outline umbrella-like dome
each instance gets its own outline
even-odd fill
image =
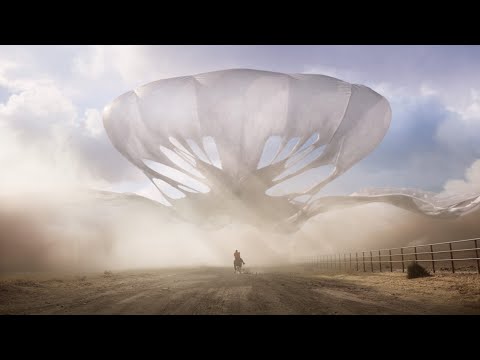
[[[191,221],[203,222],[222,215],[238,217],[257,224],[299,221],[322,211],[317,200],[309,201],[319,190],[367,155],[380,143],[387,131],[391,120],[391,108],[385,98],[368,87],[348,83],[328,76],[309,74],[289,74],[243,69],[233,69],[155,81],[120,96],[104,109],[104,126],[113,145],[130,161],[144,172],[176,213]],[[326,169],[321,176],[312,174],[311,169]],[[363,196],[356,196],[357,201],[363,202]]]

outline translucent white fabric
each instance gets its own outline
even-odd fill
[[[352,84],[324,75],[288,74],[242,69],[234,69],[161,80],[147,84],[120,96],[104,109],[104,125],[111,142],[126,158],[143,171],[162,195],[163,203],[170,206],[175,213],[190,221],[206,222],[211,217],[228,215],[259,224],[270,223],[298,223],[326,209],[331,200],[320,199],[309,201],[322,188],[367,155],[381,142],[390,124],[391,110],[388,102],[384,97],[365,86]],[[335,196],[337,204],[383,201],[397,204],[398,193],[391,189],[374,191],[344,199]],[[453,204],[447,202],[426,207],[422,204],[432,204],[432,198],[421,195],[418,206],[402,206],[431,215],[442,214],[458,215],[466,205],[462,203],[455,211],[440,211]],[[404,191],[401,196],[414,202],[418,198]],[[325,169],[324,173],[316,171],[313,177],[311,169]],[[306,201],[297,201],[299,196],[305,197]]]

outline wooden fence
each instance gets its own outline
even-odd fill
[[[476,267],[477,274],[480,274],[480,254],[479,250],[480,238],[475,238],[455,241],[387,249],[372,250],[329,255],[310,256],[303,259],[303,262],[319,269],[328,269],[342,271],[361,271],[365,272],[370,271],[393,271],[401,268],[404,273],[407,265],[414,261],[421,263],[425,267],[431,269],[434,273],[439,270],[443,271],[447,270],[453,273],[458,269],[470,271]]]

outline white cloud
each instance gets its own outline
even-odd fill
[[[468,121],[464,121],[461,117],[452,115],[440,123],[436,131],[435,137],[440,142],[445,144],[455,151],[463,149],[468,143],[473,145],[478,144],[478,135],[480,132],[480,122]],[[466,150],[471,151],[471,146],[467,146]]]
[[[464,107],[456,108],[456,112],[460,114],[464,120],[469,121],[474,120],[472,121],[480,122],[480,93],[475,89],[470,89],[470,101]]]
[[[397,86],[385,81],[377,82],[372,82],[366,74],[359,71],[353,71],[349,69],[332,67],[328,66],[319,65],[310,67],[302,73],[313,74],[319,74],[329,76],[354,84],[359,84],[366,85],[386,98],[390,101],[394,100],[396,101],[400,101],[413,95],[411,91],[403,86]]]
[[[393,84],[386,82],[373,83],[365,82],[365,85],[369,86],[373,90],[380,94],[390,101],[394,101],[398,102],[405,101],[411,101],[414,96],[408,89],[404,87],[394,86]]]
[[[9,193],[19,191],[58,191],[72,187],[92,184],[93,179],[82,164],[76,150],[67,146],[68,140],[76,126],[77,111],[73,104],[52,81],[36,83],[32,80],[28,89],[12,94],[4,104],[0,104],[0,126],[2,130],[0,140],[0,167],[6,171],[2,171],[0,186],[2,193]]]
[[[142,46],[134,46],[112,46],[110,49],[110,59],[111,65],[120,75],[125,82],[130,83],[140,84],[146,81],[151,81],[156,80],[156,74],[160,71],[158,71],[162,64],[161,60],[156,63],[153,58],[148,56],[146,47]]]
[[[451,93],[448,89],[436,92],[445,105],[445,108],[449,111],[457,115],[462,122],[460,126],[471,123],[480,123],[480,91],[474,88],[466,89],[460,93],[459,92]]]
[[[349,69],[344,69],[335,67],[320,65],[313,66],[307,67],[305,71],[302,72],[305,74],[319,74],[337,78],[347,82],[354,83],[360,82],[364,77],[362,73],[357,71],[353,71]]]
[[[471,88],[469,99],[460,104],[450,104],[446,105],[446,109],[448,109],[452,114],[439,124],[435,135],[438,140],[446,144],[456,152],[460,149],[465,148],[470,152],[474,151],[480,153],[480,149],[478,139],[478,134],[480,134],[480,93],[476,90]]]
[[[175,54],[167,47],[155,47],[156,53],[151,55],[152,47],[136,45],[98,45],[88,47],[86,51],[82,49],[73,60],[72,71],[75,73],[88,79],[97,80],[103,76],[112,77],[118,76],[126,84],[132,87],[138,86],[148,82],[171,76],[175,67]]]
[[[43,81],[39,83],[32,81],[28,89],[12,94],[4,104],[0,104],[0,121],[25,139],[30,142],[39,140],[43,141],[54,135],[59,129],[74,125],[77,115],[76,109],[71,100],[64,96],[59,88],[51,81],[49,82]]]
[[[102,117],[100,113],[97,109],[87,109],[85,112],[85,119],[84,121],[85,127],[89,134],[94,137],[97,137],[105,131],[103,126]]]
[[[420,87],[420,93],[421,95],[426,97],[436,95],[438,94],[438,91],[435,89],[426,84],[422,84]]]
[[[445,191],[449,193],[480,193],[480,159],[474,162],[465,172],[465,179],[456,179],[447,181],[444,187]]]
[[[102,45],[95,45],[93,46],[89,46],[87,51],[85,55],[79,56],[73,59],[73,72],[85,77],[89,79],[95,79],[99,77],[105,73],[106,67],[106,47]]]
[[[63,113],[72,115],[75,111],[72,102],[60,92],[53,82],[46,84],[37,84],[33,83],[26,89],[18,93],[14,94],[10,97],[5,105],[1,104],[1,116],[8,116],[20,112],[28,112],[35,116],[46,117],[52,117],[51,114]]]
[[[66,186],[98,186],[107,180],[112,181],[119,177],[130,178],[128,170],[131,166],[111,145],[104,131],[99,109],[87,108],[84,112],[84,116],[79,116],[79,109],[56,81],[45,76],[41,78],[22,76],[15,77],[2,69],[2,81],[10,88],[10,96],[0,106],[0,125],[2,136],[0,143],[0,168],[9,170],[6,172],[2,171],[1,182],[3,186],[2,191],[44,188],[48,182],[52,184],[51,188]],[[16,68],[22,68],[21,63]]]
[[[1,59],[0,57],[0,86],[1,86],[7,89],[11,92],[18,92],[28,90],[38,86],[49,86],[52,82],[52,80],[45,76],[38,76],[37,74],[34,76],[20,76],[12,74],[14,71],[18,71],[25,67],[20,64],[9,60]]]
[[[96,184],[99,180],[92,177],[83,165],[76,152],[63,146],[61,136],[51,137],[46,137],[34,143],[25,140],[21,138],[7,126],[2,124],[0,134],[0,168],[2,169],[0,179],[0,194],[7,194],[37,192],[59,193],[79,187],[88,187]]]
[[[17,66],[14,62],[2,59],[0,59],[0,86],[7,87],[9,86],[9,81],[6,74],[9,70],[13,69]]]

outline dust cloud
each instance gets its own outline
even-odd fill
[[[179,220],[171,216],[164,206],[137,195],[92,191],[78,190],[74,193],[64,193],[53,198],[47,194],[23,194],[2,198],[0,209],[0,271],[94,271],[166,267],[209,266],[232,266],[234,249],[239,249],[247,266],[281,265],[297,261],[304,256],[324,254],[340,251],[360,251],[370,249],[404,246],[414,243],[430,243],[474,237],[480,230],[476,213],[452,220],[441,220],[413,214],[386,204],[370,204],[321,214],[309,220],[298,232],[287,234],[262,231],[246,224],[234,223],[219,229],[202,228]]]

